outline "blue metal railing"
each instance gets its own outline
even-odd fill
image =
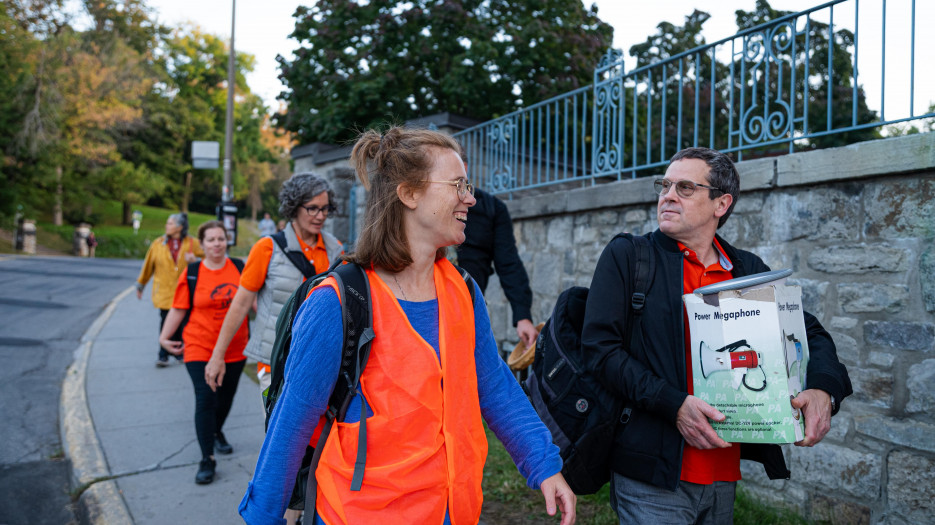
[[[611,49],[595,68],[594,83],[455,134],[465,147],[471,176],[478,186],[505,197],[516,191],[561,184],[564,188],[657,173],[672,154],[687,146],[704,146],[734,153],[738,160],[768,156],[877,138],[881,126],[934,117],[933,106],[923,113],[915,110],[916,0],[912,0],[908,20],[909,48],[895,51],[909,55],[908,113],[889,120],[885,119],[887,0],[851,0],[836,0],[747,29],[732,36],[625,72],[622,52]],[[869,108],[859,69],[860,46],[877,46],[881,55],[878,113]],[[860,21],[869,22],[877,16],[882,20],[882,33],[858,40]],[[925,94],[935,103],[935,85],[925,85]]]

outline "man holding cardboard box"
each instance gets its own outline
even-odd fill
[[[633,269],[637,258],[630,240],[618,237],[605,248],[596,267],[588,299],[581,344],[590,356],[589,368],[624,404],[616,432],[612,460],[611,501],[622,523],[732,523],[733,503],[741,458],[760,461],[771,480],[790,477],[779,444],[730,444],[717,435],[709,421],[723,421],[726,416],[692,393],[691,340],[681,296],[699,287],[770,270],[757,255],[732,247],[715,232],[728,218],[739,195],[739,176],[729,156],[708,148],[688,148],[674,155],[664,177],[656,180],[658,230],[647,235],[654,252],[655,266],[643,306],[631,302]],[[816,318],[806,312],[803,316],[809,353],[806,388],[790,402],[805,415],[805,437],[795,445],[814,446],[825,436],[842,399],[853,392],[845,367],[838,361],[833,341]],[[623,339],[632,307],[643,320],[628,342]]]

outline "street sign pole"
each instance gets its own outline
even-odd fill
[[[223,164],[223,176],[222,201],[218,208],[218,217],[225,225],[228,230],[228,246],[235,245],[237,237],[236,224],[237,207],[233,204],[232,175],[233,122],[235,79],[235,20],[236,0],[232,0],[232,13],[230,47],[229,51],[226,119],[225,138],[225,154]]]

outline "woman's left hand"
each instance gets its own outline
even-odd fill
[[[160,340],[160,344],[165,350],[174,355],[181,355],[183,352],[183,343],[180,341],[171,340],[165,339],[167,340]]]
[[[199,260],[197,256],[195,256],[195,254],[191,252],[185,252],[184,256],[187,262],[191,263],[195,262]]]
[[[562,515],[561,525],[571,525],[575,523],[576,519],[576,496],[567,483],[560,472],[548,478],[542,482],[540,488],[545,498],[547,513],[551,516],[555,515],[557,505]]]

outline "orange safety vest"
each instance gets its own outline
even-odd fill
[[[360,381],[363,394],[373,414],[367,421],[367,460],[361,491],[349,491],[356,457],[359,423],[336,422],[324,446],[316,474],[318,484],[317,505],[319,515],[328,525],[372,523],[410,525],[417,523],[443,523],[447,508],[452,525],[477,524],[483,499],[481,484],[487,452],[487,443],[480,412],[474,354],[475,336],[473,302],[460,273],[444,258],[434,264],[434,281],[438,299],[440,363],[433,348],[412,327],[389,287],[371,270],[366,271],[371,289],[374,337],[369,359]],[[321,284],[337,287],[331,278]]]

